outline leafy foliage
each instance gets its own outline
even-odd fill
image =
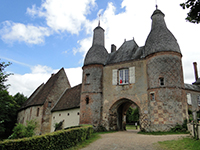
[[[7,92],[8,85],[6,85],[6,82],[11,74],[12,73],[6,73],[5,69],[12,63],[10,63],[0,62],[0,111],[1,109],[0,118],[0,139],[3,139],[8,137],[12,132],[13,127],[14,127],[17,120],[17,112],[18,108],[28,99],[22,94],[18,93],[14,96],[9,95],[8,90]]]
[[[9,66],[11,63],[7,63],[7,65],[5,62],[1,62],[0,65],[0,90],[6,90],[8,86],[9,85],[5,85],[5,83],[7,80],[8,76],[9,76],[13,73],[9,73],[9,74],[5,72],[5,68]]]
[[[139,111],[138,107],[134,109],[135,108],[130,107],[129,108],[126,113],[126,122],[129,123],[137,122],[139,119]]]
[[[180,6],[184,9],[190,9],[189,13],[187,15],[186,20],[192,23],[199,23],[200,21],[200,0],[188,0],[184,3],[181,3]]]
[[[25,138],[12,140],[6,140],[2,142],[0,142],[0,149],[5,150],[7,149],[12,150],[17,150],[15,149],[22,150],[37,150],[55,149],[60,150],[67,149],[76,145],[81,142],[86,140],[86,139],[90,138],[93,132],[93,128],[88,126],[86,127],[75,128],[67,130],[62,130],[51,133],[38,136],[34,136],[29,138]]]
[[[29,120],[31,121],[27,121],[27,125],[26,126],[22,124],[19,123],[18,125],[17,123],[13,130],[13,133],[10,137],[9,135],[9,139],[15,139],[27,137],[32,137],[34,134],[35,136],[34,131],[37,125],[37,121],[36,123],[35,120]]]

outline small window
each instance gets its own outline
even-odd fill
[[[51,107],[51,102],[49,100],[48,104],[48,107]]]
[[[129,82],[129,69],[123,69],[119,70],[119,84],[128,84]]]
[[[58,115],[61,116],[61,114]]]
[[[187,93],[187,102],[190,106],[192,104],[191,99],[191,94],[189,93]]]
[[[77,112],[77,115],[79,115],[79,112]]]
[[[86,104],[89,104],[89,97],[86,97],[85,102],[86,100]]]
[[[39,108],[37,108],[37,118],[39,115]]]
[[[164,84],[164,78],[160,77],[162,78],[159,78],[160,85],[163,86]]]
[[[200,95],[198,95],[197,98],[198,106],[200,106]]]
[[[90,75],[91,74],[87,73],[85,79],[86,77],[85,82],[87,84],[91,83],[90,82]]]
[[[55,119],[55,116],[53,116],[53,119]]]
[[[155,93],[150,93],[150,97],[151,101],[154,101],[155,99]]]
[[[71,113],[66,114],[69,116],[70,114]]]

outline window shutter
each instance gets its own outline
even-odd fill
[[[135,67],[130,67],[129,70],[130,75],[129,76],[130,79],[130,83],[135,83]]]
[[[112,72],[112,76],[113,74],[112,79],[112,83],[113,85],[117,85],[117,69],[113,69]]]
[[[187,93],[187,101],[190,106],[192,104],[191,99],[191,94],[189,93]]]

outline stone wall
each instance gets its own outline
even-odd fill
[[[125,121],[125,118],[127,107],[134,103],[135,104],[139,107],[140,113],[140,123],[142,128],[146,128],[148,124],[149,117],[148,113],[148,109],[147,88],[147,83],[146,66],[146,62],[145,60],[142,60],[138,61],[130,62],[114,64],[105,66],[103,72],[104,70],[103,79],[103,101],[102,105],[103,109],[102,116],[102,126],[106,127],[107,130],[113,130],[117,129],[117,119],[118,121],[117,114],[117,110],[120,106],[124,105],[124,109],[121,110],[124,116],[122,116],[123,122]],[[135,83],[131,83],[122,85],[117,84],[113,86],[113,78],[116,76],[113,76],[113,70],[117,70],[125,68],[130,68],[132,67],[136,68],[135,69],[135,74],[131,74],[135,76]],[[130,79],[130,73],[129,75],[129,81]]]
[[[101,112],[102,94],[102,79],[103,75],[102,70],[103,72],[103,66],[101,65],[91,65],[89,66],[84,66],[83,69],[83,74],[82,89],[81,93],[80,110],[80,124],[91,124],[95,127],[96,127],[100,124],[101,116]]]
[[[30,121],[31,120],[35,120],[37,123],[37,127],[35,131],[36,135],[39,135],[41,132],[41,126],[43,111],[43,106],[33,106],[31,107],[30,107],[26,109],[22,110],[19,113],[18,111],[18,115],[17,122],[22,124],[26,125],[26,120]]]
[[[181,59],[181,55],[177,53],[171,52],[162,52],[154,55],[147,59],[147,63],[148,85],[148,95],[150,104],[149,109],[150,114],[151,118],[151,122],[148,131],[164,131],[168,130],[177,124],[182,124],[187,117],[187,110],[186,95],[184,89],[183,75]],[[164,80],[162,85],[160,78]],[[153,98],[151,97],[153,93]]]
[[[51,130],[51,110],[56,103],[59,99],[60,97],[67,88],[70,88],[70,85],[65,73],[64,70],[61,72],[59,72],[58,77],[58,79],[54,83],[53,88],[52,86],[50,90],[49,88],[49,93],[43,106],[43,114],[42,119],[41,132],[44,133],[49,133]],[[50,101],[50,105],[49,103]]]

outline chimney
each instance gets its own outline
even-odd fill
[[[111,46],[111,53],[116,51],[116,47],[113,43]]]
[[[194,70],[195,76],[196,82],[198,78],[198,76],[197,63],[195,62],[193,62]]]

